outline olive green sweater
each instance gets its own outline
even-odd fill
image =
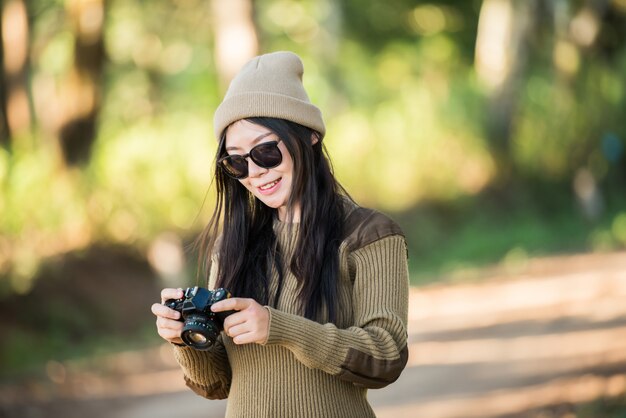
[[[408,280],[406,242],[399,228],[389,218],[375,211],[358,208],[347,218],[348,235],[341,245],[339,255],[341,271],[338,288],[339,313],[336,323],[321,324],[298,315],[298,281],[289,271],[285,273],[280,299],[267,308],[270,314],[269,336],[264,344],[235,345],[224,333],[210,351],[199,351],[186,347],[174,347],[175,356],[183,371],[187,385],[200,395],[212,399],[228,398],[226,417],[314,417],[361,418],[375,416],[366,398],[367,388],[382,388],[398,378],[407,361],[407,342]],[[297,226],[276,222],[274,229],[283,255],[291,257]],[[216,272],[216,262],[209,281],[209,287],[214,287]]]

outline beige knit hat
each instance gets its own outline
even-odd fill
[[[320,110],[311,103],[302,83],[302,77],[304,69],[301,59],[295,54],[291,52],[275,52],[255,57],[245,64],[231,82],[222,103],[218,107],[214,115],[214,130],[216,138],[220,138],[222,131],[235,121],[250,117],[271,117],[289,120],[310,128],[320,133],[323,138],[325,134],[325,127]]]

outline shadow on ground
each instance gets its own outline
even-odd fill
[[[626,387],[626,252],[531,260],[528,265],[514,273],[491,271],[485,281],[475,284],[437,285],[412,289],[409,328],[410,355],[407,369],[396,383],[386,388],[368,392],[379,418],[425,417],[429,418],[610,417],[597,409],[613,403],[613,409],[624,411]],[[187,390],[167,344],[151,348],[71,361],[49,363],[43,378],[5,384],[0,389],[0,417],[83,417],[146,418],[179,416],[192,418],[223,417],[225,401],[207,401]]]

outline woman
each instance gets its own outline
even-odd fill
[[[302,84],[303,66],[298,56],[289,52],[278,52],[253,58],[233,80],[215,115],[214,128],[219,144],[216,162],[217,205],[213,217],[199,240],[201,262],[208,276],[208,288],[226,287],[235,297],[213,304],[212,311],[237,311],[226,318],[222,335],[208,352],[181,345],[179,313],[161,304],[153,305],[159,335],[171,343],[187,383],[195,392],[210,399],[228,398],[227,417],[374,417],[366,398],[367,388],[381,388],[396,380],[406,364],[408,285],[406,242],[399,227],[383,214],[357,206],[335,180],[322,143],[326,129],[320,112],[309,100]],[[181,289],[163,289],[162,300],[182,297]]]

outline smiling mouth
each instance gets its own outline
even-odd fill
[[[280,182],[281,178],[266,184],[259,187],[259,189],[263,191],[271,189],[273,187]]]

